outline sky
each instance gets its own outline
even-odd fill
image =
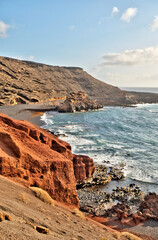
[[[158,87],[158,0],[0,0],[0,56],[4,56],[43,63],[58,66],[76,66],[81,67],[86,71],[98,79],[110,84],[121,87]]]

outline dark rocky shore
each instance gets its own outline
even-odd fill
[[[90,215],[94,217],[101,217],[108,218],[108,221],[113,222],[118,220],[123,224],[130,226],[136,225],[141,222],[145,222],[147,220],[158,220],[158,195],[155,193],[150,193],[146,194],[134,183],[127,186],[119,187],[113,189],[112,193],[107,193],[102,190],[100,186],[108,184],[110,181],[115,180],[120,181],[124,179],[123,171],[123,167],[120,168],[122,169],[107,167],[103,165],[96,165],[96,170],[93,178],[87,180],[81,183],[78,183],[77,186],[78,190],[77,191],[79,199],[79,206],[81,210]]]

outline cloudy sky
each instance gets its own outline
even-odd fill
[[[122,87],[158,87],[158,0],[62,0],[0,0],[0,55],[50,64],[63,66],[80,66],[97,78],[110,84]]]

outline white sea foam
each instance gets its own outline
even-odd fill
[[[96,162],[101,164],[105,162],[106,165],[118,167],[122,162],[125,166],[124,169],[124,173],[127,177],[141,181],[155,183],[158,179],[158,171],[156,154],[158,143],[157,139],[158,121],[151,112],[158,112],[158,104],[140,104],[135,106],[138,108],[131,108],[123,109],[125,108],[106,107],[104,108],[105,114],[102,112],[80,113],[76,114],[54,114],[47,113],[43,115],[41,119],[45,122],[45,127],[58,133],[64,135],[59,137],[69,143],[71,144],[73,153],[88,155],[90,157]],[[93,120],[91,123],[91,116]]]
[[[48,125],[53,125],[53,120],[51,119],[50,118],[48,113],[46,112],[41,116],[41,120],[46,123],[41,127],[46,128],[47,128]]]
[[[68,131],[72,133],[75,132],[83,132],[84,130],[82,126],[83,125],[77,125],[73,124],[75,125],[71,124],[73,125],[66,125],[62,127],[63,129],[68,130],[70,130]]]
[[[154,168],[154,163],[151,162],[147,163],[144,160],[144,164],[143,164],[142,160],[140,163],[135,161],[136,160],[130,160],[132,161],[127,161],[127,168],[125,169],[126,175],[133,179],[144,182],[149,183],[157,183],[158,170]],[[145,164],[146,164],[145,168],[144,165]]]
[[[137,106],[135,107],[139,108],[151,106],[158,106],[158,103],[143,103],[141,104],[133,104],[133,106]]]
[[[75,154],[76,152],[76,148],[82,147],[82,146],[84,147],[95,144],[92,140],[87,139],[80,137],[79,137],[72,135],[67,135],[59,138],[61,138],[61,139],[68,142],[72,147],[72,150]],[[62,132],[62,134],[65,134],[65,132]]]

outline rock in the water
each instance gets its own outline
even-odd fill
[[[80,91],[81,92],[74,92],[70,93],[70,94],[66,99],[57,109],[60,112],[76,112],[92,110],[98,109],[103,107],[103,106],[99,104],[95,101],[90,99],[85,93]]]

